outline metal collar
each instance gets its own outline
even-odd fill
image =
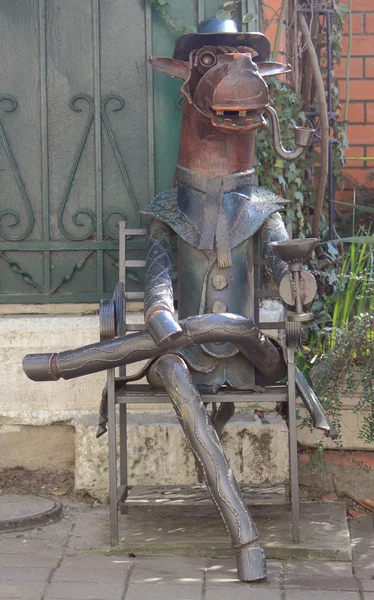
[[[195,189],[206,194],[208,183],[214,181],[221,182],[223,191],[225,193],[231,192],[240,189],[247,189],[254,185],[254,168],[244,172],[236,173],[227,176],[214,178],[210,179],[204,175],[184,168],[178,165],[176,166],[176,179],[178,184]]]

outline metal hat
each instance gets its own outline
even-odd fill
[[[214,19],[203,20],[198,26],[197,33],[186,34],[181,36],[176,42],[174,50],[174,58],[187,61],[192,50],[201,48],[207,45],[212,46],[228,46],[233,47],[248,46],[256,51],[258,55],[254,61],[267,61],[270,55],[270,43],[264,34],[255,32],[239,32],[235,21],[228,19]]]

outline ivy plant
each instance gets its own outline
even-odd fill
[[[288,161],[280,159],[273,147],[271,135],[268,130],[264,129],[257,133],[257,163],[255,170],[261,186],[283,196],[289,200],[286,210],[287,220],[292,223],[293,232],[295,237],[307,237],[310,232],[310,218],[313,208],[315,189],[311,173],[310,165],[318,160],[318,153],[312,150],[306,155],[302,155],[298,160]],[[279,117],[282,142],[287,149],[293,150],[295,146],[293,127],[305,124],[306,120],[305,114],[302,108],[302,99],[300,94],[293,91],[289,83],[280,81],[275,77],[268,80],[270,95],[270,104],[275,107]]]

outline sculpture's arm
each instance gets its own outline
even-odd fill
[[[172,231],[169,226],[153,218],[150,225],[147,244],[144,311],[144,318],[147,329],[158,346],[163,346],[181,335],[182,329],[173,317],[174,309],[172,281]]]
[[[273,213],[266,221],[262,228],[261,235],[262,233],[262,244],[268,267],[278,287],[283,277],[289,273],[289,269],[287,263],[278,258],[269,244],[272,242],[290,239],[280,213]]]

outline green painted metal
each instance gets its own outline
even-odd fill
[[[131,228],[141,225],[139,211],[157,191],[172,186],[177,158],[182,101],[179,81],[151,71],[146,62],[148,54],[171,56],[177,33],[150,8],[147,0],[128,2],[117,0],[1,0],[0,51],[2,67],[0,94],[0,303],[95,302],[111,295],[118,273],[118,222],[125,219]],[[175,28],[195,26],[199,20],[215,16],[224,0],[176,0],[169,3]],[[142,290],[141,274],[135,268],[129,274],[130,290]],[[238,0],[238,19],[252,8],[260,0]],[[144,254],[144,246],[134,239],[130,241],[129,256],[135,259]]]

